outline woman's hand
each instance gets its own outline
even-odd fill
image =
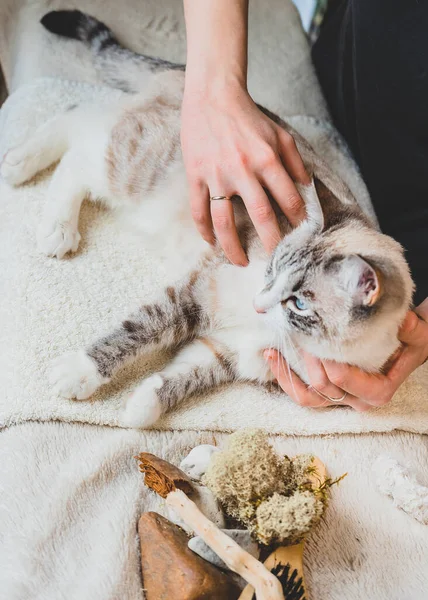
[[[191,207],[194,220],[204,239],[211,243],[217,238],[231,262],[241,265],[247,265],[247,259],[240,243],[234,221],[233,207],[230,200],[209,201],[212,196],[241,196],[266,250],[272,251],[280,239],[278,224],[265,190],[267,189],[293,224],[297,224],[304,216],[304,206],[293,182],[310,183],[292,137],[261,112],[252,100],[247,90],[247,48],[248,0],[184,0],[187,36],[187,62],[183,103],[181,137],[184,162],[189,183]]]
[[[227,88],[215,89],[203,94],[185,93],[182,112],[182,149],[189,184],[192,214],[199,231],[206,241],[213,243],[215,235],[232,264],[247,265],[247,259],[240,243],[234,221],[232,202],[226,200],[210,201],[210,196],[241,196],[251,219],[267,251],[271,252],[280,240],[278,223],[264,188],[269,191],[293,226],[298,224],[305,214],[304,205],[292,180],[303,183],[310,182],[292,136],[273,122],[259,110],[245,89],[238,84],[230,84]]]
[[[428,356],[428,298],[413,312],[409,312],[400,330],[399,338],[403,346],[386,374],[369,374],[355,367],[328,361],[321,361],[305,353],[305,361],[311,385],[306,385],[287,365],[282,356],[275,351],[266,351],[265,356],[275,377],[284,391],[299,405],[308,407],[319,408],[336,404],[323,398],[316,390],[332,398],[340,398],[348,392],[342,404],[348,405],[361,412],[366,411],[373,407],[385,405],[389,402],[398,388],[414,370],[424,363]]]

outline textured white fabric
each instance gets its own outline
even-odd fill
[[[144,487],[133,456],[145,449],[178,463],[192,447],[201,443],[223,443],[226,434],[199,434],[195,432],[137,432],[78,424],[50,423],[28,423],[0,433],[0,600],[142,600],[136,522],[142,511],[153,510],[163,512],[162,502]],[[304,559],[310,599],[319,600],[424,600],[428,597],[428,528],[395,507],[393,502],[378,492],[371,468],[375,458],[386,453],[417,474],[418,480],[427,482],[428,449],[421,435],[398,433],[387,435],[348,435],[325,438],[274,438],[279,451],[292,455],[303,452],[313,452],[324,461],[334,478],[348,471],[348,476],[333,492],[330,504],[321,523],[316,527],[307,542]]]
[[[421,485],[410,471],[404,467],[394,459],[388,456],[382,456],[378,458],[373,466],[373,471],[377,478],[377,482],[380,492],[391,498],[395,506],[401,509],[414,518],[424,524],[428,526],[428,486]]]
[[[144,245],[144,238],[133,235],[108,211],[93,205],[85,206],[79,223],[83,241],[78,254],[61,261],[40,256],[35,247],[35,231],[40,220],[49,174],[20,188],[12,189],[2,182],[0,258],[5,287],[2,306],[4,326],[0,334],[6,359],[0,365],[2,377],[7,384],[0,400],[0,420],[7,424],[22,422],[28,419],[78,421],[99,424],[121,425],[118,409],[123,395],[129,393],[152,367],[146,358],[129,366],[97,394],[92,401],[80,402],[69,401],[55,396],[49,387],[47,372],[51,360],[61,354],[88,344],[111,329],[133,309],[152,298],[175,279],[168,271],[168,257],[162,256],[164,241],[160,238],[158,247]],[[319,433],[385,431],[401,429],[423,433],[428,431],[428,407],[424,383],[428,369],[424,367],[400,389],[393,402],[386,407],[362,414],[343,407],[313,411],[296,406],[282,394],[267,392],[255,386],[233,386],[187,401],[156,424],[157,428],[231,431],[244,426],[264,426],[271,432],[306,435]],[[8,98],[0,113],[0,158],[6,148],[19,142],[50,115],[86,98],[101,103],[121,94],[117,91],[53,79],[42,79],[23,86]],[[295,116],[292,121],[334,166],[339,166],[361,200],[367,203],[366,191],[354,167],[343,152],[328,122]]]
[[[176,463],[194,446],[201,443],[222,443],[226,435],[188,431],[139,432],[74,423],[26,423],[0,431],[0,600],[141,600],[142,592],[137,552],[136,521],[142,510],[163,510],[158,500],[145,489],[132,457],[139,451],[150,451]],[[42,206],[46,180],[42,178],[16,192],[0,186],[0,337],[1,372],[0,419],[11,424],[35,418],[115,423],[118,399],[136,381],[132,369],[106,391],[107,400],[73,404],[48,396],[44,371],[48,361],[68,345],[76,347],[107,329],[144,297],[154,294],[166,277],[164,261],[144,250],[144,244],[126,234],[106,211],[86,205],[82,217],[83,246],[77,257],[60,262],[46,260],[35,252],[34,234]],[[393,503],[377,492],[371,464],[380,455],[388,454],[411,471],[424,486],[428,483],[426,437],[394,431],[386,435],[350,435],[313,437],[279,437],[274,440],[285,453],[313,452],[323,460],[334,478],[347,470],[349,475],[335,491],[324,519],[308,541],[305,560],[310,596],[319,600],[424,600],[428,595],[428,528],[394,507]],[[34,87],[20,87],[42,75],[95,81],[86,50],[70,41],[65,47],[42,31],[36,20],[46,11],[59,6],[85,9],[108,22],[132,48],[175,59],[185,56],[180,0],[125,0],[119,3],[102,0],[2,0],[0,7],[0,56],[9,88],[20,93],[7,110],[7,133],[0,131],[0,145],[4,148],[74,97],[106,98],[106,92],[79,84],[35,82]],[[284,115],[307,115],[325,120],[327,113],[308,60],[309,53],[293,7],[283,0],[253,0],[251,18],[251,88],[261,102]],[[305,432],[334,429],[341,432],[355,426],[376,429],[400,427],[422,431],[426,426],[422,389],[411,385],[411,400],[403,406],[396,402],[394,412],[368,421],[344,410],[326,411],[322,417],[251,388],[238,389],[185,406],[166,427],[235,428],[257,406],[254,421],[278,431]],[[308,127],[325,144],[326,134],[305,117],[296,119],[300,128]],[[122,257],[119,269],[110,266],[109,259],[117,253]],[[122,253],[125,246],[131,250],[125,261]],[[357,177],[342,163],[349,177]],[[335,155],[335,165],[344,160]]]
[[[6,359],[1,366],[6,392],[0,399],[0,422],[15,423],[28,419],[57,419],[103,424],[120,424],[117,411],[121,397],[140,381],[149,365],[140,363],[129,368],[91,402],[75,403],[54,397],[47,384],[46,371],[51,358],[89,343],[112,327],[133,308],[155,296],[164,284],[172,282],[167,271],[168,262],[162,255],[163,241],[159,239],[159,248],[146,249],[144,241],[133,236],[107,212],[93,206],[85,206],[81,219],[82,244],[78,255],[60,262],[39,256],[35,248],[35,231],[40,218],[48,178],[42,178],[14,191],[2,184],[0,259],[4,290],[2,306],[4,327],[0,333]],[[393,430],[428,431],[428,422],[424,387],[427,369],[420,369],[413,379],[404,385],[388,407],[361,414],[345,408],[313,411],[295,406],[282,395],[273,395],[251,386],[237,386],[189,401],[164,419],[159,427],[179,429],[211,429],[228,431],[247,425],[263,425],[272,432],[299,434]],[[306,41],[297,21],[295,9],[291,4],[254,2],[251,14],[251,60],[250,81],[256,98],[285,117],[300,112],[304,117],[294,116],[293,122],[347,180],[368,212],[370,208],[365,188],[331,127],[323,120],[325,109],[310,63]],[[94,78],[90,58],[78,42],[60,40],[44,31],[37,20],[46,10],[62,3],[28,2],[26,9],[9,17],[9,27],[0,39],[8,40],[15,31],[15,43],[3,49],[6,78],[13,89],[38,74],[62,74],[89,80]],[[82,83],[45,79],[22,85],[3,107],[0,114],[0,158],[5,150],[22,140],[40,123],[56,112],[82,100],[107,101],[118,96],[119,92]],[[144,12],[154,17],[140,17],[142,37],[135,25],[135,2],[129,2],[129,11],[118,11],[94,1],[87,10],[108,22],[131,47],[176,59],[183,57],[181,9],[163,2],[146,2]],[[18,33],[25,27],[26,35]]]

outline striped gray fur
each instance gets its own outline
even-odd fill
[[[195,291],[199,282],[199,272],[194,272],[179,288],[168,287],[159,302],[143,306],[122,323],[115,331],[99,340],[87,350],[87,354],[96,364],[99,374],[104,378],[111,378],[114,373],[128,361],[143,352],[152,352],[158,349],[167,348],[176,348],[202,334],[209,326],[209,319],[196,297]]]
[[[122,46],[108,27],[97,19],[78,10],[61,10],[48,13],[41,19],[41,23],[51,32],[61,36],[82,41],[92,50],[94,57],[94,64],[102,80],[110,86],[121,90],[127,93],[136,93],[147,85],[147,76],[153,73],[169,70],[185,70],[184,65],[174,63],[158,58],[136,53]]]
[[[208,366],[190,366],[187,372],[169,376],[162,376],[163,380],[163,384],[156,392],[162,407],[162,412],[166,412],[172,409],[184,399],[196,394],[200,394],[207,391],[214,389],[219,386],[236,380],[236,372],[232,361],[224,356],[214,352],[212,363]]]

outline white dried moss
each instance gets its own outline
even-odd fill
[[[244,524],[262,544],[285,543],[293,543],[301,538],[312,526],[322,513],[323,501],[311,490],[309,476],[312,472],[312,456],[302,455],[291,460],[287,457],[280,457],[270,444],[266,433],[259,429],[249,429],[237,432],[230,436],[224,449],[213,456],[202,481],[211,490],[221,503],[226,513]]]
[[[286,543],[290,544],[297,543],[312,527],[322,514],[324,504],[309,491],[297,492],[288,497],[275,493],[259,505],[256,511],[256,520],[253,525],[255,534],[260,542],[266,545],[278,543]]]
[[[263,499],[270,496],[276,491],[281,493],[286,491],[286,483],[290,466],[290,461],[284,460],[278,456],[268,441],[264,431],[251,429],[238,432],[230,436],[226,447],[222,451],[215,454],[203,478],[203,483],[208,486],[221,502],[229,515],[245,522],[254,517],[257,506]]]

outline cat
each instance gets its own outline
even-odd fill
[[[68,398],[87,399],[139,353],[172,348],[176,354],[163,370],[146,378],[124,403],[122,419],[129,427],[144,428],[153,425],[164,413],[191,395],[242,380],[265,384],[273,378],[262,354],[265,348],[276,348],[284,355],[292,369],[305,379],[306,375],[299,353],[300,348],[318,357],[352,364],[371,372],[379,371],[399,346],[397,331],[411,303],[413,284],[400,244],[380,232],[361,210],[351,192],[336,174],[317,156],[311,146],[285,122],[265,109],[262,110],[293,135],[312,182],[298,187],[306,206],[306,219],[293,230],[275,205],[283,237],[270,257],[265,253],[240,198],[233,199],[236,224],[250,262],[246,269],[229,264],[219,246],[210,247],[192,230],[201,260],[182,281],[167,288],[156,303],[143,305],[111,332],[88,347],[57,358],[49,376],[57,394]],[[71,108],[43,125],[21,145],[7,152],[1,167],[2,177],[17,186],[60,159],[48,189],[46,209],[38,234],[38,247],[47,255],[61,258],[68,252],[76,252],[79,243],[78,220],[81,203],[89,191],[92,198],[102,198],[110,208],[124,207],[134,215],[142,231],[153,234],[179,223],[184,227],[191,224],[186,178],[180,150],[180,112],[184,78],[183,67],[149,57],[137,55],[121,47],[107,26],[80,11],[57,11],[46,14],[41,23],[52,32],[83,41],[92,49],[96,66],[106,82],[128,92],[124,99],[105,109],[83,105]]]

